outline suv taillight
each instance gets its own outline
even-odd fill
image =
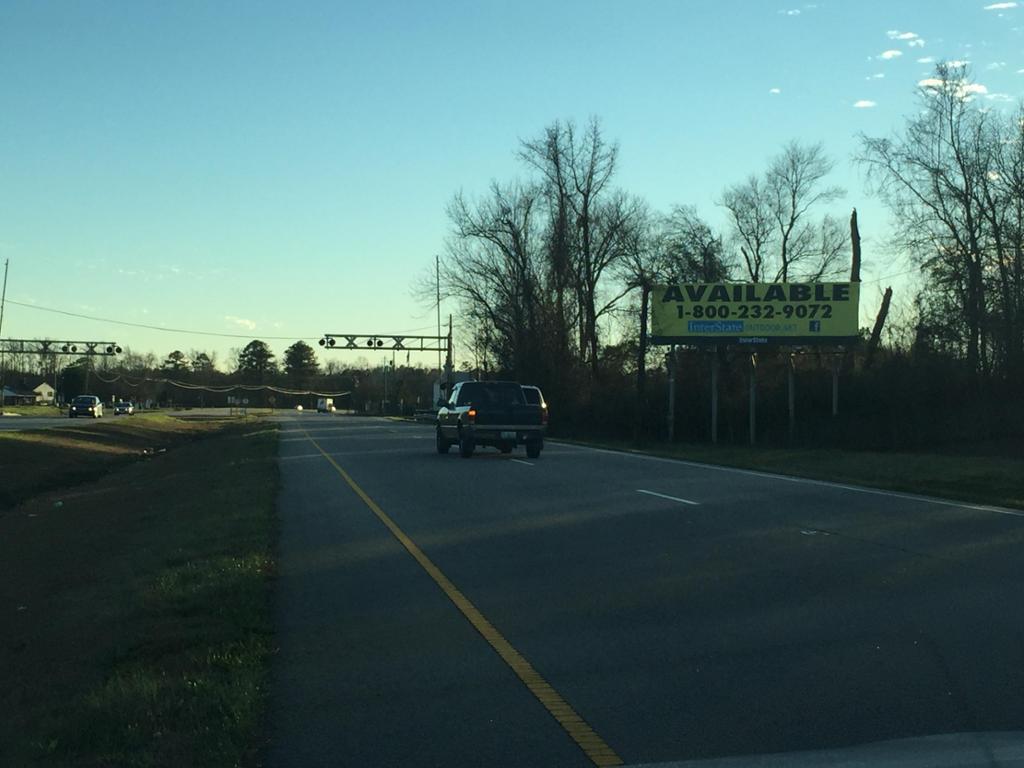
[[[548,420],[548,410],[546,405],[542,405],[542,424],[547,426]]]
[[[476,409],[471,407],[467,412],[467,417],[470,424],[475,423],[475,419],[477,415]]]

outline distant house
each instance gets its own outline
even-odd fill
[[[33,391],[35,394],[35,402],[39,404],[53,404],[56,393],[53,387],[44,381],[34,388]]]
[[[36,402],[36,393],[20,392],[6,386],[3,389],[3,403],[9,405],[30,405]]]

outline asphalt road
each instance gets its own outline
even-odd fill
[[[342,418],[312,413],[281,415],[280,573],[275,604],[280,650],[274,661],[267,761],[269,766],[587,766],[595,763],[572,736],[574,711],[602,745],[628,765],[834,748],[923,735],[1024,730],[1024,516],[1007,511],[550,443],[537,461],[484,448],[469,460],[435,454],[431,427],[364,418]],[[438,572],[557,696],[563,725],[487,639],[439,583]],[[438,571],[432,574],[399,540],[399,534]]]

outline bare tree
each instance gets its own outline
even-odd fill
[[[614,306],[616,299],[604,300],[601,295],[602,279],[624,252],[625,231],[636,211],[625,194],[611,191],[610,184],[616,168],[618,147],[604,138],[599,121],[595,118],[580,132],[572,122],[554,122],[539,139],[522,142],[519,157],[542,174],[551,212],[549,258],[559,317],[566,319],[566,293],[572,289],[578,310],[577,318],[579,349],[596,374],[598,364],[598,320]]]
[[[660,246],[662,253],[664,279],[669,282],[716,282],[729,280],[734,267],[727,260],[722,236],[714,232],[708,223],[701,218],[694,206],[676,206],[668,216],[663,219],[660,225]]]
[[[769,194],[771,215],[777,232],[779,263],[776,281],[788,282],[792,270],[804,267],[808,275],[820,276],[831,268],[830,257],[835,258],[829,245],[839,228],[832,226],[830,232],[821,231],[806,220],[813,207],[830,204],[845,195],[845,190],[837,186],[822,186],[824,180],[833,169],[834,163],[825,154],[821,143],[804,146],[793,140],[785,146],[781,154],[772,160],[766,175],[766,185]],[[823,227],[830,227],[827,218]]]
[[[990,235],[989,261],[995,302],[996,328],[1001,329],[999,351],[1001,367],[1016,376],[1024,375],[1024,104],[1004,121],[992,121],[988,126],[990,132],[985,141],[989,170],[979,179],[984,213]]]
[[[981,144],[986,131],[987,114],[970,106],[974,91],[965,67],[937,64],[934,77],[923,81],[920,94],[924,109],[907,123],[905,133],[892,138],[870,138],[862,135],[860,161],[867,169],[870,182],[895,215],[900,242],[932,276],[933,288],[953,296],[962,310],[948,317],[953,321],[963,318],[967,363],[971,370],[980,372],[987,368],[984,352],[985,284],[984,280],[986,219],[983,189],[991,167]]]
[[[772,159],[764,176],[751,175],[744,182],[725,188],[720,203],[728,212],[732,233],[732,241],[741,255],[747,276],[752,281],[786,282],[797,279],[813,281],[836,272],[847,237],[843,229],[827,214],[818,221],[812,218],[817,209],[834,202],[845,194],[843,188],[823,185],[834,164],[825,154],[821,144],[803,145],[796,141],[788,143],[779,155]]]
[[[462,302],[465,315],[480,337],[486,337],[492,354],[500,365],[522,376],[527,372],[539,331],[541,289],[539,272],[541,263],[538,211],[539,191],[533,187],[518,185],[503,186],[494,183],[488,197],[471,204],[460,192],[449,205],[448,213],[453,229],[441,267],[441,281],[446,294]]]
[[[745,182],[729,187],[724,191],[720,204],[727,209],[732,229],[732,239],[742,256],[748,278],[753,282],[765,282],[766,263],[774,246],[775,232],[771,207],[772,203],[770,192],[760,177],[751,174]]]
[[[648,349],[647,321],[650,307],[650,297],[655,285],[679,282],[715,282],[728,279],[730,269],[723,259],[722,238],[713,231],[692,206],[676,206],[668,217],[656,217],[642,203],[637,203],[634,217],[623,244],[623,256],[616,265],[616,276],[628,291],[639,290],[640,300],[637,315],[638,341],[636,383],[638,403],[638,432],[642,430],[642,419],[646,385],[646,361]]]

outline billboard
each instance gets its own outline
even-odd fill
[[[651,310],[651,344],[789,344],[794,345],[851,343],[858,335],[860,283],[832,283],[708,283],[658,286],[652,291]]]

